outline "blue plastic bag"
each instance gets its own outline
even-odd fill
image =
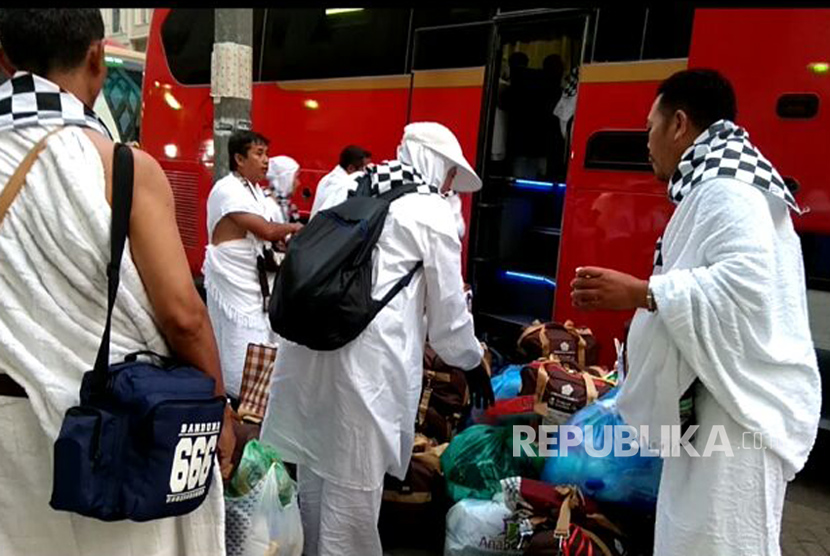
[[[522,386],[521,371],[524,365],[509,365],[503,369],[500,373],[491,378],[491,382],[496,400],[507,399],[518,396]]]
[[[648,511],[655,509],[663,461],[658,457],[645,456],[640,453],[626,457],[614,456],[613,451],[607,456],[594,457],[588,454],[585,447],[588,440],[585,436],[586,426],[592,425],[593,450],[601,451],[607,442],[614,443],[613,435],[606,436],[604,427],[625,424],[617,409],[616,397],[620,389],[616,387],[599,400],[576,413],[566,424],[579,427],[583,432],[583,442],[577,446],[568,448],[567,454],[547,458],[541,479],[552,484],[576,484],[589,496],[601,502],[613,503]],[[631,442],[625,442],[624,447],[630,446]],[[557,439],[557,448],[561,443],[561,439]]]

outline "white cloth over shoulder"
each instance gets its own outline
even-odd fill
[[[702,452],[714,425],[724,425],[733,454],[718,452],[708,457],[665,458],[658,500],[656,555],[774,556],[778,554],[778,533],[786,483],[803,467],[817,434],[821,387],[808,323],[804,273],[800,245],[785,203],[749,185],[724,177],[701,182],[678,206],[662,239],[662,270],[649,280],[658,309],[654,314],[639,309],[631,325],[628,343],[629,372],[617,402],[625,422],[636,427],[648,424],[653,441],[662,425],[679,425],[679,398],[698,378],[694,408],[700,425],[695,443]],[[741,450],[745,434],[762,436],[766,450]]]
[[[472,370],[480,363],[483,352],[474,335],[472,317],[467,309],[460,270],[460,244],[450,205],[438,195],[409,194],[392,203],[375,252],[373,297],[378,300],[421,259],[425,268],[388,304],[356,339],[340,349],[328,352],[316,351],[284,341],[277,356],[268,413],[262,431],[263,440],[276,446],[286,460],[306,466],[325,480],[349,488],[372,490],[381,487],[386,471],[403,479],[408,467],[414,439],[414,423],[421,391],[423,346],[428,332],[434,350],[450,365]]]
[[[238,398],[248,343],[271,345],[276,343],[277,337],[271,330],[263,304],[256,262],[265,243],[248,231],[245,238],[227,241],[217,245],[207,244],[203,267],[204,281],[207,296],[207,305],[217,342],[226,389],[231,396]],[[237,213],[254,214],[273,222],[275,212],[279,210],[278,206],[267,198],[259,187],[253,184],[245,183],[232,173],[215,183],[208,199],[208,233],[211,238],[216,225],[228,214]]]
[[[318,183],[310,215],[311,219],[321,210],[335,206],[341,203],[347,199],[348,191],[355,186],[355,179],[364,172],[359,171],[349,174],[338,164],[334,169],[323,177]]]
[[[618,402],[626,420],[635,425],[678,424],[679,412],[677,401],[697,377],[734,420],[749,431],[767,434],[771,450],[785,461],[788,479],[803,467],[815,439],[819,417],[821,385],[808,320],[804,272],[800,244],[785,204],[752,187],[733,180],[720,178],[701,184],[679,205],[667,227],[662,241],[663,271],[649,280],[659,310],[654,314],[638,310],[629,335],[629,357],[631,372]]]
[[[107,523],[51,509],[48,504],[52,483],[52,444],[58,434],[65,411],[78,403],[82,375],[92,367],[105,323],[107,302],[106,267],[109,261],[111,210],[106,200],[103,166],[98,151],[80,128],[68,128],[51,137],[0,228],[0,372],[8,374],[26,389],[29,399],[0,398],[0,540],[0,554],[12,556],[101,556],[113,554],[152,556],[223,556],[224,521],[221,480],[214,483],[210,496],[198,510],[186,516],[140,524],[129,522]],[[130,352],[149,349],[164,354],[168,351],[127,244],[121,267],[121,282],[113,316],[110,360],[118,361]],[[41,126],[0,133],[0,187],[4,187],[26,153],[49,130]]]
[[[57,437],[65,411],[78,403],[81,376],[92,368],[105,324],[107,303],[107,284],[106,267],[109,261],[111,210],[105,196],[103,165],[97,150],[81,129],[72,127],[61,131],[47,140],[47,147],[30,170],[27,181],[0,226],[0,372],[7,373],[25,388],[44,431],[52,440]],[[114,362],[130,352],[149,349],[165,354],[168,349],[156,325],[153,311],[131,256],[128,241],[123,255],[120,286],[113,314],[111,358]],[[49,130],[42,127],[0,133],[0,188],[4,187],[28,151]]]

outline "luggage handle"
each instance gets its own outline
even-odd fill
[[[164,368],[171,368],[176,365],[176,361],[171,357],[162,355],[152,350],[140,350],[127,354],[124,358],[124,362],[136,362],[139,356],[148,356],[159,360],[163,364]]]

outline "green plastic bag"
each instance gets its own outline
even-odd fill
[[[231,479],[225,489],[225,496],[232,498],[242,497],[255,488],[266,475],[271,467],[274,466],[279,490],[279,497],[282,505],[286,506],[290,503],[296,487],[295,483],[290,477],[278,452],[275,448],[254,439],[248,442],[245,446],[241,460]]]
[[[473,498],[487,500],[502,489],[500,481],[505,478],[517,476],[534,479],[538,479],[545,462],[544,458],[537,456],[528,456],[523,452],[517,457],[513,457],[513,427],[505,426],[473,425],[456,436],[441,456],[441,463],[447,486],[448,495],[456,502],[466,498]]]

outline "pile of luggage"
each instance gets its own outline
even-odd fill
[[[524,448],[512,425],[539,432],[539,425],[572,425],[594,433],[592,446],[597,452],[614,439],[603,437],[604,425],[623,425],[614,401],[624,374],[622,346],[617,345],[617,363],[610,369],[599,365],[599,347],[590,330],[568,323],[534,323],[521,332],[514,350],[505,356],[489,348],[486,356],[496,403],[485,410],[471,408],[464,371],[447,366],[429,347],[425,350],[423,388],[416,424],[416,439],[412,462],[403,482],[387,476],[379,524],[384,548],[415,547],[442,553],[446,556],[508,555],[635,556],[650,554],[653,536],[653,516],[661,464],[657,457],[586,454],[584,444],[550,457],[538,450],[539,433],[531,451]]]

